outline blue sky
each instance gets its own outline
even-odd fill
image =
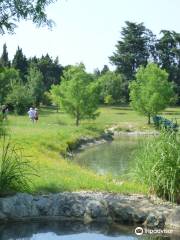
[[[28,57],[34,56],[35,55],[39,57],[43,54],[49,53],[54,58],[58,55],[61,65],[74,64],[84,62],[88,71],[91,72],[97,67],[101,69],[105,63],[110,66],[108,56],[111,56],[113,51],[115,50],[115,45],[120,38],[120,32],[126,20],[139,23],[144,22],[145,26],[150,29],[156,34],[159,34],[161,29],[174,30],[180,33],[180,0],[59,0],[54,4],[50,5],[47,9],[48,16],[55,21],[56,25],[51,31],[46,28],[37,28],[31,23],[26,21],[20,22],[19,26],[16,30],[16,34],[12,35],[4,34],[0,39],[0,49],[2,49],[2,45],[6,42],[8,49],[10,60],[13,57],[18,45],[23,49],[24,54]]]

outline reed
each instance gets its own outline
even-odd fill
[[[151,139],[149,139],[141,144],[136,154],[136,159],[135,175],[138,180],[144,184],[147,184],[149,191],[157,194],[157,195],[173,202],[178,200],[180,196],[180,144],[179,137],[176,133],[163,130],[159,136],[155,136]]]

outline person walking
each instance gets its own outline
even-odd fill
[[[32,122],[34,123],[35,119],[35,110],[31,107],[28,112],[29,117]]]
[[[2,108],[2,114],[3,120],[7,120],[7,116],[8,112],[9,111],[7,106],[5,105],[3,105]]]
[[[35,117],[34,118],[36,122],[36,124],[39,118],[38,110],[39,109],[35,108],[34,113],[35,113]]]

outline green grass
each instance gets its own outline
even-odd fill
[[[102,133],[104,129],[113,126],[118,126],[118,128],[127,131],[141,130],[143,131],[151,129],[153,127],[147,126],[145,117],[140,116],[128,107],[101,107],[100,109],[101,115],[95,120],[83,121],[79,127],[75,127],[75,121],[62,111],[58,113],[51,108],[42,108],[40,112],[40,118],[37,124],[32,124],[28,118],[28,116],[20,116],[10,115],[8,120],[9,124],[9,130],[12,142],[19,144],[23,147],[25,156],[29,156],[29,160],[38,171],[39,177],[33,177],[33,187],[32,192],[46,192],[69,191],[85,190],[106,191],[128,193],[147,193],[147,187],[144,185],[125,181],[120,184],[114,182],[113,178],[106,176],[99,176],[90,170],[84,169],[70,161],[64,160],[60,153],[65,153],[69,143],[72,144],[81,136],[98,136]],[[180,109],[176,108],[172,108],[166,110],[166,115],[169,119],[173,116],[180,117]]]

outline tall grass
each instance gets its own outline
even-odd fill
[[[180,194],[180,146],[179,135],[176,135],[174,132],[162,131],[159,136],[155,136],[151,139],[149,139],[143,143],[136,154],[136,163],[135,174],[139,181],[143,183],[147,184],[150,191],[155,193],[159,196],[172,201],[178,201]]]
[[[0,194],[9,193],[13,191],[30,191],[31,189],[31,180],[30,176],[34,175],[34,170],[31,165],[29,161],[24,157],[22,153],[22,149],[19,148],[11,143],[9,139],[7,140],[5,136],[3,136],[2,143],[2,148],[0,152]]]
[[[7,123],[8,122],[4,121],[2,114],[0,114],[0,138],[5,135],[7,131],[6,127]]]

